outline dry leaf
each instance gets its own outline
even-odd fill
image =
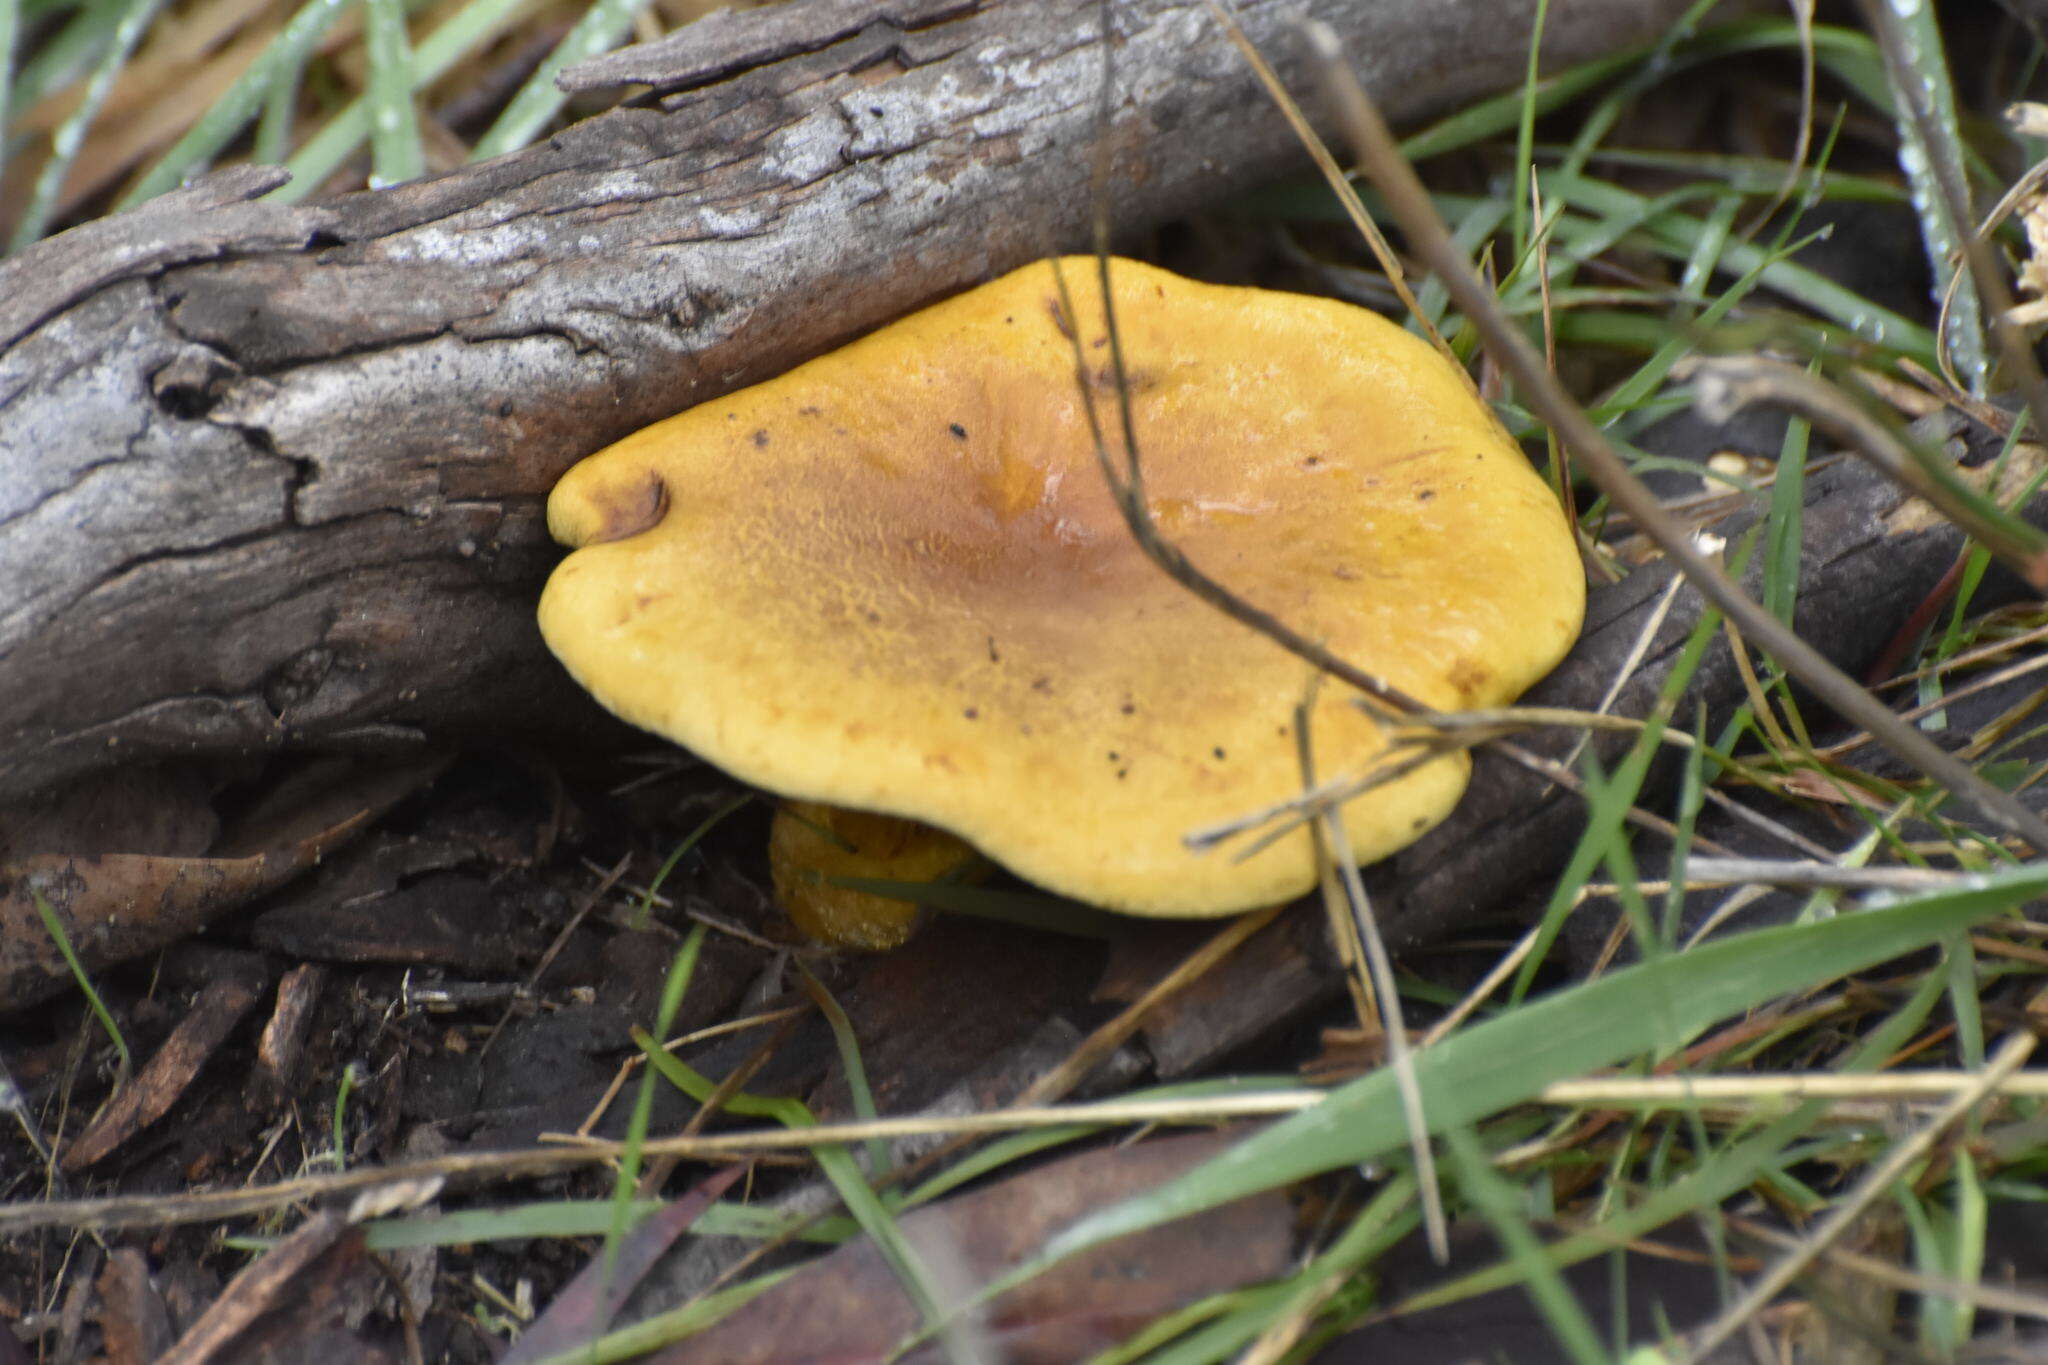
[[[995,1358],[1018,1365],[1080,1361],[1118,1342],[1147,1323],[1199,1298],[1278,1276],[1290,1268],[1294,1211],[1283,1192],[1267,1192],[1078,1254],[986,1305],[966,1326]],[[1173,1137],[1132,1146],[1100,1149],[1052,1163],[899,1219],[902,1231],[948,1299],[964,1298],[1037,1252],[1048,1237],[1085,1214],[1161,1185],[1242,1140],[1241,1132]],[[650,1365],[782,1365],[827,1359],[841,1365],[893,1359],[896,1343],[919,1326],[918,1312],[873,1244],[863,1239],[837,1250],[701,1334],[649,1358]],[[935,1347],[902,1358],[908,1363],[945,1359]]]

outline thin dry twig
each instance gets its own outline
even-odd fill
[[[1340,943],[1362,952],[1378,1007],[1387,1060],[1402,1106],[1422,1210],[1426,1242],[1437,1265],[1448,1265],[1450,1254],[1447,1225],[1423,1101],[1391,959],[1359,873],[1358,862],[1345,825],[1332,808],[1318,814],[1319,846],[1327,855],[1324,879],[1327,907]],[[1315,688],[1296,710],[1297,749],[1305,786],[1315,784],[1315,766],[1311,719]],[[1341,898],[1328,893],[1340,887]]]
[[[1831,887],[1912,893],[1966,889],[1983,881],[1980,873],[1897,866],[1857,867],[1828,862],[1784,861],[1751,858],[1693,857],[1686,860],[1684,886],[1687,890],[1746,884],[1797,887]],[[1634,883],[1636,890],[1658,893],[1669,888],[1670,882],[1644,880]],[[1592,894],[1611,893],[1618,888],[1590,882],[1585,889]]]
[[[563,1136],[557,1144],[513,1151],[463,1153],[383,1167],[365,1166],[251,1186],[176,1195],[130,1195],[0,1205],[0,1235],[45,1228],[164,1227],[253,1215],[297,1204],[423,1181],[527,1177],[623,1159],[628,1143]],[[1054,1127],[1209,1123],[1298,1113],[1321,1102],[1329,1092],[1307,1087],[1219,1097],[1107,1101],[957,1115],[926,1115],[792,1129],[774,1128],[683,1138],[649,1138],[638,1146],[644,1156],[674,1155],[694,1160],[740,1160],[775,1151],[930,1135],[991,1134]],[[1756,1103],[1811,1099],[1921,1101],[1952,1100],[1948,1108],[1980,1102],[1990,1096],[2048,1099],[2048,1073],[2007,1068],[1977,1073],[1946,1071],[1863,1074],[1816,1073],[1588,1078],[1551,1083],[1530,1097],[1540,1105],[1686,1107],[1703,1100]]]
[[[1250,831],[1279,822],[1237,857],[1252,857],[1283,835],[1358,796],[1397,779],[1447,752],[1484,746],[1503,753],[1514,747],[1505,743],[1505,736],[1527,729],[1558,728],[1639,733],[1650,727],[1647,720],[1565,708],[1504,707],[1437,714],[1413,734],[1397,727],[1379,761],[1365,771],[1330,779],[1271,805],[1187,833],[1183,842],[1194,851],[1205,851]],[[1687,750],[1698,747],[1692,735],[1665,727],[1659,733],[1659,743]],[[1567,771],[1568,760],[1546,760],[1540,761]],[[1554,783],[1579,791],[1559,778]]]
[[[1945,1299],[1984,1311],[2048,1321],[2048,1298],[1984,1283],[1971,1283],[1919,1273],[1882,1259],[1837,1247],[1826,1247],[1820,1254],[1824,1261],[1900,1291]],[[1751,1219],[1731,1215],[1726,1220],[1729,1227],[1745,1237],[1786,1250],[1797,1249],[1800,1239]]]

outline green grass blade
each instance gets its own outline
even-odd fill
[[[708,815],[671,851],[650,882],[632,917],[631,926],[636,929],[645,929],[651,921],[654,903],[667,879],[682,859],[702,841],[716,826],[751,800],[752,793],[743,793],[730,799]]]
[[[800,1265],[783,1268],[702,1296],[677,1307],[541,1361],[536,1365],[604,1365],[646,1358],[660,1348],[709,1327],[804,1268]]]
[[[1885,63],[1901,145],[1899,159],[1921,227],[1924,249],[1934,281],[1934,300],[1948,299],[1946,345],[1965,384],[1975,393],[1983,393],[1990,371],[1981,306],[1962,259],[1963,244],[1976,224],[1956,221],[1941,188],[1938,166],[1953,166],[1958,183],[1964,183],[1965,154],[1959,131],[1955,98],[1934,5],[1891,3],[1898,66]],[[1910,80],[1923,91],[1933,117],[1925,127],[1911,114],[1912,103],[1897,83]]]
[[[115,209],[124,209],[168,191],[213,159],[247,124],[283,78],[289,78],[289,93],[295,97],[298,74],[316,45],[352,0],[308,0],[258,57],[194,125],[118,198]],[[281,160],[281,148],[266,148],[260,137],[255,159],[259,162]]]
[[[1952,1014],[1956,1023],[1958,1048],[1962,1065],[1971,1070],[1982,1070],[1986,1059],[1984,1024],[1975,950],[1967,933],[1957,933],[1945,944],[1944,965]]]
[[[1528,1099],[1545,1085],[1642,1053],[1666,1054],[1710,1025],[1788,992],[1804,990],[1912,951],[2048,890],[2048,863],[1983,874],[1967,887],[1894,902],[1872,896],[1862,911],[1814,924],[1759,930],[1629,968],[1484,1021],[1416,1055],[1432,1128],[1468,1123]],[[1285,1119],[1160,1190],[1087,1217],[1051,1241],[1044,1262],[1265,1189],[1383,1156],[1407,1141],[1391,1074],[1380,1071],[1342,1088],[1315,1108]]]
[[[1076,1124],[1021,1131],[985,1143],[969,1151],[902,1197],[903,1208],[926,1204],[959,1187],[1024,1158],[1099,1132],[1102,1126]],[[1162,1100],[1236,1096],[1297,1089],[1297,1083],[1292,1077],[1233,1076],[1138,1089],[1123,1097],[1132,1100]]]
[[[1681,275],[1679,290],[1684,297],[1697,301],[1705,298],[1708,285],[1732,236],[1736,218],[1742,206],[1741,197],[1731,193],[1721,195],[1714,203],[1704,221],[1703,229],[1696,238]]]
[[[123,1079],[132,1072],[132,1056],[123,1036],[76,954],[60,919],[40,889],[31,887],[30,894],[46,930],[57,947],[85,998],[91,1011],[114,1047],[119,1060],[119,1074]]]
[[[252,160],[259,164],[282,165],[289,158],[301,90],[312,53],[309,49],[295,61],[279,60],[272,71],[262,98],[261,111],[252,147]]]
[[[1400,146],[1410,161],[1421,161],[1481,142],[1518,125],[1525,99],[1521,91],[1488,99],[1448,116],[1408,137]],[[1538,115],[1549,113],[1631,68],[1644,54],[1644,49],[1636,48],[1588,62],[1540,80],[1533,91],[1533,106]]]
[[[1509,1262],[1553,1335],[1577,1365],[1603,1365],[1608,1357],[1590,1320],[1563,1278],[1561,1263],[1546,1249],[1520,1208],[1520,1192],[1495,1169],[1490,1154],[1467,1125],[1454,1125],[1446,1130],[1445,1139],[1460,1188],[1487,1221],[1508,1253]]]
[[[361,1065],[353,1060],[343,1067],[338,1080],[332,1114],[330,1138],[332,1166],[338,1172],[347,1169],[348,1144],[347,1137],[347,1108],[361,1074]]]
[[[410,66],[415,90],[444,76],[455,64],[523,16],[529,0],[473,0],[420,42]],[[356,99],[339,111],[288,162],[294,179],[266,197],[284,202],[296,202],[314,193],[362,143],[371,130],[370,111],[365,99]]]
[[[1957,1152],[1951,1188],[1954,1194],[1947,1275],[1960,1284],[1980,1284],[1985,1273],[1988,1202],[1978,1170],[1976,1154],[1966,1147]],[[1948,1329],[1958,1349],[1971,1338],[1975,1312],[1967,1300],[1939,1306],[1949,1315]],[[1971,1118],[1972,1127],[1982,1126],[1980,1113]],[[1931,1305],[1938,1304],[1937,1296],[1929,1295],[1922,1301]]]
[[[1552,274],[1626,237],[1669,259],[1689,261],[1708,226],[1704,218],[1679,207],[1692,200],[1718,201],[1729,192],[1722,186],[1700,184],[1651,198],[1596,177],[1561,171],[1545,175],[1542,182],[1548,203],[1577,209],[1580,213],[1562,218],[1552,259]],[[1784,249],[1732,240],[1719,254],[1718,269],[1751,287],[1758,282],[1860,338],[1934,366],[1933,331],[1788,258]],[[1507,206],[1496,197],[1444,194],[1435,198],[1441,212],[1457,225],[1456,240],[1470,253],[1506,219]],[[1319,187],[1301,187],[1295,191],[1270,191],[1256,201],[1260,212],[1313,222],[1331,219],[1337,211],[1334,199]],[[1430,278],[1417,293],[1425,312],[1438,321],[1446,305],[1441,287]],[[1558,319],[1559,339],[1585,339],[1568,313]],[[1669,325],[1660,318],[1643,322],[1644,335],[1669,337]],[[1385,202],[1369,191],[1362,194],[1375,215],[1385,212]],[[1530,315],[1534,306],[1523,304],[1517,310]]]
[[[1511,206],[1511,237],[1514,259],[1518,264],[1528,256],[1531,243],[1530,226],[1530,182],[1533,171],[1533,148],[1542,37],[1546,26],[1549,0],[1537,0],[1528,48],[1521,107],[1516,129],[1516,151]]]
[[[371,189],[419,178],[425,171],[424,151],[413,94],[417,84],[416,64],[407,30],[404,0],[366,0],[366,42],[369,70],[366,90],[371,130],[372,168]]]
[[[1725,152],[1601,147],[1591,154],[1589,162],[1626,168],[1657,170],[1694,180],[1709,181],[1744,196],[1775,195],[1786,177],[1786,164],[1770,158]],[[1796,199],[1894,204],[1907,203],[1907,195],[1897,184],[1879,177],[1812,165],[1800,169],[1792,187]],[[1566,149],[1553,145],[1541,145],[1536,150],[1540,156],[1562,160]]]
[[[944,1324],[943,1295],[897,1223],[893,1213],[864,1176],[843,1143],[823,1143],[813,1149],[814,1158],[848,1210],[901,1283],[926,1323],[936,1328]],[[649,1066],[701,1104],[708,1101],[715,1088],[708,1079],[665,1051],[641,1030],[634,1030],[634,1038],[648,1058]],[[816,1119],[805,1105],[795,1099],[762,1097],[742,1093],[727,1098],[726,1109],[733,1114],[771,1119],[795,1130],[816,1126]]]
[[[1674,61],[1706,61],[1721,53],[1721,30],[1678,44],[1712,0],[1698,0],[1661,39],[1591,60],[1538,81],[1532,94],[1519,89],[1498,95],[1457,112],[1406,138],[1400,145],[1404,157],[1413,162],[1468,147],[1519,126],[1525,107],[1533,107],[1535,114],[1547,114],[1649,60],[1662,57],[1660,69],[1668,74]],[[1746,31],[1756,25],[1731,25],[1727,28]],[[1772,36],[1755,40],[1772,42]]]
[[[618,1208],[611,1199],[549,1201],[503,1208],[464,1210],[444,1214],[403,1216],[378,1220],[365,1225],[365,1246],[373,1252],[419,1246],[449,1246],[492,1241],[606,1236],[614,1225]],[[760,1241],[786,1235],[829,1244],[842,1241],[856,1229],[845,1219],[818,1219],[757,1206],[721,1201],[712,1203],[690,1229],[691,1236],[743,1237]],[[627,1207],[629,1225],[666,1206],[662,1199],[633,1199]]]
[[[860,1121],[871,1122],[879,1118],[852,1022],[843,1008],[805,963],[798,961],[805,989],[826,1020],[835,1040],[855,1116]],[[877,1136],[866,1143],[871,1171],[879,1173],[889,1166],[888,1144]]]
[[[18,0],[0,0],[0,116],[10,107],[15,59],[15,51],[20,25]],[[0,117],[0,174],[4,176],[9,146],[4,117]]]
[[[1802,553],[1806,458],[1810,442],[1810,423],[1796,416],[1789,421],[1780,446],[1767,523],[1762,605],[1790,627],[1794,624],[1800,575],[1800,557]]]
[[[29,204],[18,221],[10,242],[10,250],[17,250],[44,235],[75,159],[115,80],[160,7],[163,0],[128,0],[114,29],[113,35],[91,76],[78,107],[65,118],[53,134],[51,155],[39,174]]]
[[[1581,168],[1585,157],[1604,141],[1629,112],[1638,107],[1640,97],[1659,83],[1671,80],[1674,66],[1702,60],[1719,45],[1710,37],[1703,41],[1689,41],[1698,23],[1716,0],[1695,0],[1688,10],[1673,21],[1641,62],[1579,118],[1573,151],[1564,164],[1573,172]]]
[[[618,44],[649,0],[597,0],[553,49],[472,149],[471,160],[479,161],[526,146],[563,106],[568,96],[555,85],[555,76],[566,66],[608,51]]]
[[[1692,1172],[1652,1191],[1642,1202],[1592,1226],[1574,1232],[1547,1245],[1545,1252],[1553,1265],[1566,1266],[1613,1249],[1693,1211],[1715,1205],[1759,1180],[1764,1172],[1797,1159],[1819,1158],[1842,1144],[1842,1139],[1788,1151],[1791,1143],[1814,1124],[1825,1111],[1825,1102],[1813,1101],[1794,1110],[1753,1135],[1712,1155]],[[1513,1263],[1499,1263],[1422,1292],[1400,1303],[1403,1313],[1421,1312],[1520,1284],[1522,1275]]]
[[[1669,883],[1655,930],[1659,954],[1676,950],[1681,940],[1689,862],[1698,816],[1704,801],[1707,762],[1706,707],[1702,701],[1696,707],[1693,746],[1684,752],[1676,803],[1673,836],[1667,878]]]
[[[11,104],[5,107],[4,125],[15,125],[28,108],[54,90],[86,76],[98,54],[102,53],[122,11],[124,0],[91,0],[75,8],[64,26],[25,60],[12,83]],[[41,17],[32,3],[22,18],[32,23]]]
[[[1507,208],[1496,199],[1479,198],[1467,201],[1464,213],[1457,223],[1453,236],[1458,246],[1469,258],[1476,253],[1498,228],[1507,215]],[[1433,327],[1442,328],[1449,305],[1449,294],[1438,278],[1432,275],[1424,279],[1416,294],[1418,307]],[[1368,194],[1367,199],[1376,217],[1384,214],[1384,207],[1374,202],[1374,197]]]
[[[1243,1351],[1285,1307],[1291,1290],[1288,1282],[1277,1282],[1216,1295],[1192,1304],[1158,1324],[1163,1329],[1179,1328],[1180,1339],[1142,1355],[1143,1365],[1225,1365],[1240,1358]],[[1091,1360],[1089,1365],[1102,1365],[1132,1358],[1121,1345]]]
[[[1765,285],[1876,344],[1902,351],[1931,366],[1934,360],[1933,332],[1798,264],[1753,243],[1731,242],[1719,259],[1722,271],[1756,274]],[[1561,175],[1544,178],[1545,191],[1592,212],[1636,217],[1650,246],[1661,254],[1680,260],[1688,259],[1705,224],[1700,218],[1678,211],[1656,211],[1646,197],[1594,177]]]
[[[1564,871],[1558,876],[1538,925],[1537,936],[1510,990],[1509,1000],[1518,1002],[1525,996],[1580,893],[1614,842],[1624,837],[1623,821],[1660,747],[1664,716],[1688,683],[1719,626],[1720,613],[1709,610],[1696,624],[1663,686],[1653,722],[1638,737],[1610,780],[1602,785],[1589,804],[1587,824]]]
[[[1814,1101],[1796,1107],[1750,1137],[1712,1154],[1690,1173],[1658,1181],[1641,1203],[1552,1243],[1546,1251],[1558,1265],[1570,1264],[1608,1250],[1693,1211],[1712,1207],[1784,1164],[1783,1151],[1811,1129],[1825,1112],[1825,1102]],[[1845,1072],[1872,1072],[1919,1030],[1941,997],[1940,978],[1930,973],[1917,993],[1860,1042],[1838,1069]],[[1518,1280],[1514,1266],[1503,1263],[1466,1275],[1403,1302],[1404,1311],[1415,1312],[1512,1286]]]
[[[625,1148],[620,1161],[611,1202],[613,1216],[607,1233],[604,1262],[608,1276],[620,1245],[632,1221],[635,1189],[641,1166],[641,1152],[652,1118],[656,1069],[651,1063],[644,1071],[629,1120]],[[651,1058],[668,1056],[662,1048],[690,985],[707,931],[702,924],[695,925],[673,959],[657,1012],[656,1033],[646,1048]]]

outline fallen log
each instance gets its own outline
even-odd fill
[[[240,757],[288,747],[390,748],[437,736],[600,725],[539,645],[530,607],[554,555],[540,519],[544,491],[578,457],[669,412],[768,376],[950,291],[1086,238],[1100,51],[1096,0],[803,0],[699,24],[660,44],[598,60],[574,81],[652,83],[654,93],[522,152],[447,175],[304,207],[257,199],[276,177],[248,168],[81,227],[0,263],[0,802],[132,759]],[[1111,131],[1117,224],[1137,230],[1230,195],[1302,161],[1292,137],[1200,0],[1120,0],[1114,7],[1120,79]],[[1244,27],[1301,90],[1296,17],[1305,10],[1337,28],[1391,116],[1414,120],[1520,77],[1536,0],[1239,1]],[[1553,0],[1542,43],[1546,60],[1567,63],[1658,34],[1682,0]]]

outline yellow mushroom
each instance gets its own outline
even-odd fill
[[[1135,547],[1101,478],[1077,381],[1073,337],[1107,411],[1115,396],[1091,261],[1065,262],[1079,318],[1067,316],[1049,263],[1036,264],[924,310],[771,381],[701,405],[629,437],[572,468],[549,500],[550,530],[575,550],[552,575],[539,610],[544,637],[571,673],[609,709],[785,796],[908,817],[949,830],[1028,881],[1115,911],[1158,916],[1215,916],[1300,895],[1317,875],[1305,833],[1241,860],[1189,851],[1184,834],[1286,798],[1300,786],[1290,719],[1306,677],[1296,657],[1188,595]],[[1585,594],[1567,519],[1517,447],[1448,361],[1377,314],[1326,299],[1199,283],[1119,259],[1110,271],[1149,503],[1160,532],[1238,594],[1435,709],[1505,704],[1551,668],[1577,637]],[[1347,804],[1342,819],[1362,861],[1385,857],[1442,820],[1464,790],[1469,764],[1449,755]],[[1335,686],[1323,688],[1312,722],[1324,772],[1366,768],[1389,743],[1380,727]]]

